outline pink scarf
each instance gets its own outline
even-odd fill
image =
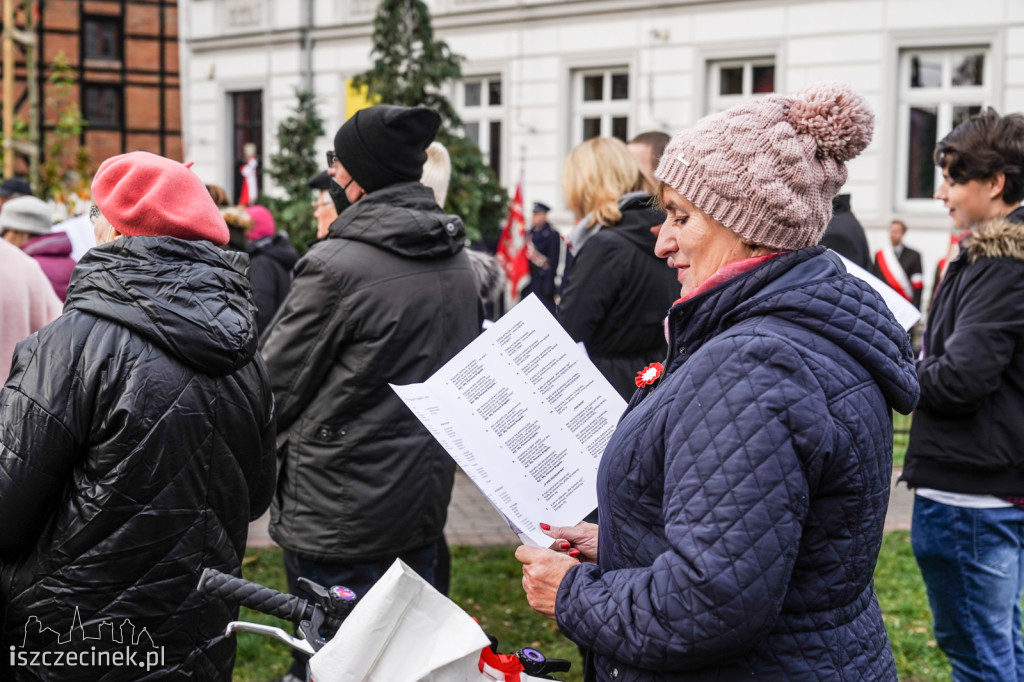
[[[718,285],[736,277],[785,252],[775,252],[731,262],[723,266],[704,282],[684,296],[675,301],[673,306],[677,304],[690,299]],[[668,315],[664,321],[664,327],[666,343],[669,339],[668,328]]]

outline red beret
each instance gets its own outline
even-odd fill
[[[94,176],[92,187],[93,198],[103,215],[119,233],[128,236],[168,236],[193,241],[206,240],[218,245],[227,244],[229,237],[228,228],[204,184],[185,164],[147,152],[137,151],[109,158],[102,163]]]

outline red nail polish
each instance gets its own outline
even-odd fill
[[[552,527],[548,524],[544,523],[540,523],[539,526],[542,530],[550,530],[551,528]]]
[[[568,549],[571,547],[571,543],[567,541],[561,541],[560,544],[560,548],[563,549]]]
[[[578,556],[579,555],[579,551],[575,549],[572,549],[568,552],[569,556],[570,556],[574,558]]]

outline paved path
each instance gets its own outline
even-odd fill
[[[450,545],[494,545],[517,544],[517,539],[486,499],[464,473],[459,471],[456,475],[445,531],[446,537]],[[892,479],[893,483],[885,526],[886,530],[909,530],[913,496],[904,485],[894,486],[901,470],[895,468]],[[274,546],[267,533],[268,514],[250,525],[249,547]]]

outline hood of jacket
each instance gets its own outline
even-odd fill
[[[670,312],[670,331],[678,340],[674,347],[682,344],[690,353],[706,340],[747,319],[763,317],[780,318],[829,340],[848,354],[871,374],[892,408],[907,414],[916,404],[920,390],[912,353],[906,332],[895,320],[879,295],[861,280],[847,273],[839,258],[816,246],[781,254],[738,276],[674,306]]]
[[[622,212],[622,218],[618,224],[603,229],[614,230],[620,235],[631,242],[650,258],[663,264],[665,260],[654,254],[657,237],[651,231],[651,227],[662,224],[665,220],[665,214],[652,205],[652,197],[643,193],[633,193],[624,197],[620,201],[620,208]]]
[[[401,182],[368,194],[344,211],[331,226],[328,238],[341,238],[368,243],[408,258],[431,259],[450,257],[464,249],[466,232],[461,218],[443,213],[438,207],[432,190],[419,182]]]
[[[980,258],[992,258],[1007,257],[1019,260],[1024,260],[1024,224],[1005,218],[1001,218],[984,224],[976,228],[972,232],[965,249],[970,262],[976,261]]]
[[[281,234],[274,234],[254,241],[247,246],[246,250],[251,258],[258,255],[272,258],[286,270],[291,271],[298,260],[298,254],[285,235]]]
[[[124,237],[89,250],[78,263],[68,289],[65,311],[78,310],[115,322],[150,340],[187,365],[207,374],[218,376],[230,374],[250,362],[257,349],[256,310],[245,269],[247,258],[244,254],[222,251],[210,243],[186,241],[168,237]]]
[[[620,222],[607,228],[599,223],[593,223],[593,213],[586,215],[571,228],[568,239],[572,254],[576,255],[587,241],[604,229],[615,229],[653,257],[653,252],[657,237],[650,232],[650,227],[664,222],[665,214],[654,206],[652,197],[645,192],[635,191],[623,195],[617,203],[622,214]]]
[[[48,256],[51,257],[70,257],[73,250],[73,246],[67,234],[63,232],[57,232],[55,233],[35,236],[26,241],[22,249],[26,253],[34,257]]]

